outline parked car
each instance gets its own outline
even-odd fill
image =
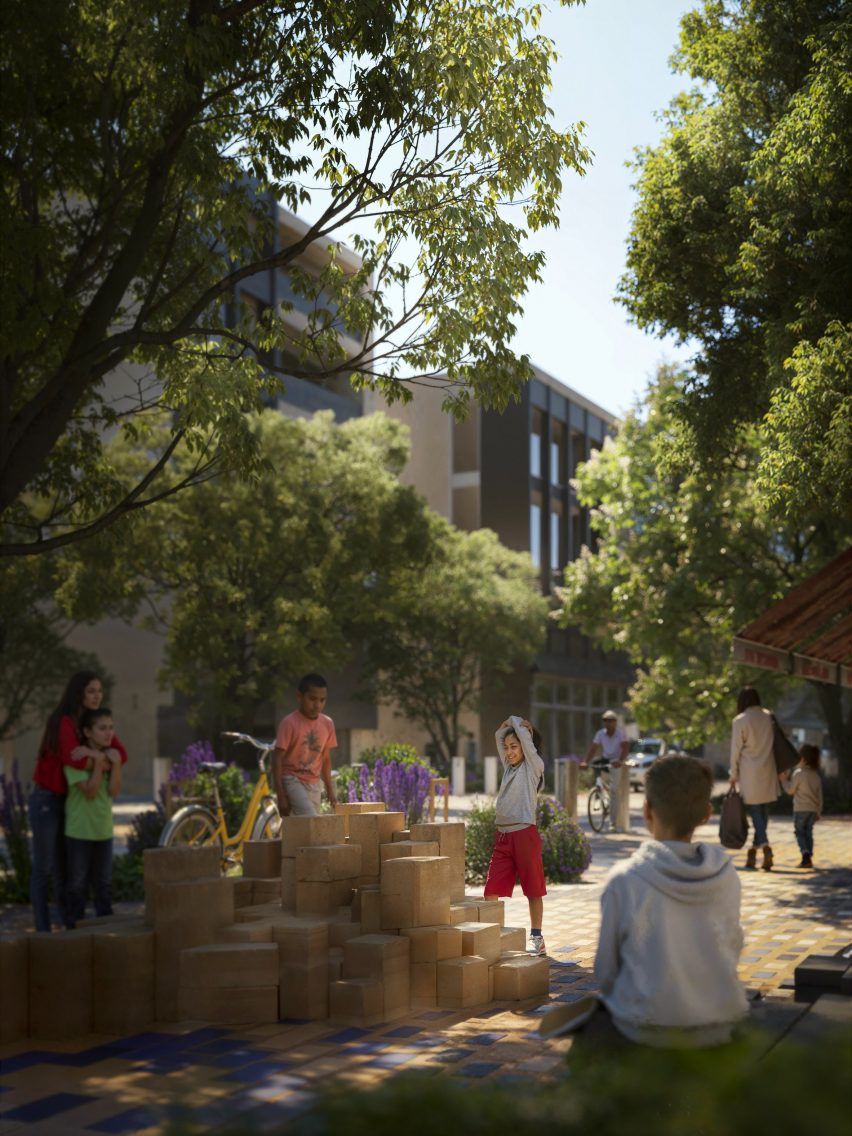
[[[663,739],[647,737],[638,739],[631,744],[626,763],[630,772],[630,782],[631,788],[640,791],[644,788],[644,782],[647,771],[657,758],[669,752],[667,744]]]

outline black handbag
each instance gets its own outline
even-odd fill
[[[786,736],[773,715],[773,754],[776,770],[780,774],[790,769],[799,762],[799,755],[794,745]]]
[[[747,841],[749,826],[748,819],[744,803],[741,794],[732,786],[722,801],[719,826],[719,839],[722,846],[731,849],[741,849]]]

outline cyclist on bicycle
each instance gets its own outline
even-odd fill
[[[602,714],[603,727],[597,731],[580,767],[587,767],[590,763],[596,768],[621,769],[629,751],[630,745],[614,711],[608,710]],[[621,777],[617,773],[611,780],[610,788],[611,802],[611,815],[616,831],[620,831],[627,827],[629,823],[621,823],[620,813],[625,811],[619,799]],[[629,793],[629,786],[622,793]]]
[[[300,680],[297,693],[298,708],[282,720],[279,726],[271,759],[272,782],[281,815],[319,815],[323,781],[328,799],[333,809],[337,802],[331,772],[330,750],[338,745],[333,720],[323,712],[328,695],[326,679],[312,672]]]

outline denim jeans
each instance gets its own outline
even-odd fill
[[[65,797],[36,785],[31,790],[29,801],[29,815],[32,838],[32,864],[30,893],[36,932],[51,932],[51,921],[49,905],[49,885],[52,877],[54,888],[54,896],[59,914],[59,919],[66,927],[70,927],[66,893],[66,864],[64,831],[65,813]]]
[[[754,830],[754,834],[752,843],[754,847],[760,847],[768,844],[768,836],[767,831],[769,815],[767,802],[760,804],[753,804],[747,805],[747,809],[752,821]]]
[[[794,812],[794,830],[801,855],[813,856],[813,829],[817,814],[813,812]]]
[[[112,915],[112,894],[111,890],[113,842],[111,838],[104,840],[89,840],[66,837],[68,880],[68,904],[72,927],[83,918],[90,889],[94,897],[95,916]]]

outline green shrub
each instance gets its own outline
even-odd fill
[[[372,771],[377,760],[381,759],[383,763],[396,762],[403,765],[415,764],[430,767],[429,759],[419,755],[415,746],[399,743],[390,742],[378,747],[370,747],[360,753],[359,762],[367,765]]]
[[[580,878],[591,862],[591,844],[577,824],[570,819],[565,809],[552,797],[540,795],[537,805],[537,824],[542,840],[542,856],[546,881],[554,883],[574,882]],[[482,803],[475,801],[467,819],[466,840],[466,878],[469,883],[483,883],[486,877],[496,833],[496,805],[492,802]]]
[[[0,772],[0,828],[5,846],[4,854],[0,854],[0,898],[3,902],[24,903],[29,901],[31,861],[28,833],[28,805],[26,793],[18,775],[18,761],[13,760],[10,778]]]
[[[114,857],[112,867],[112,895],[113,901],[141,901],[145,899],[144,888],[143,857],[141,853],[122,854]]]
[[[247,781],[245,772],[237,765],[229,765],[218,777],[219,791],[229,833],[235,833],[242,823],[252,794],[252,785]],[[200,772],[187,787],[184,796],[201,800],[210,808],[215,811],[215,800],[212,774]]]
[[[127,837],[127,852],[132,855],[141,855],[145,849],[158,847],[159,839],[166,822],[164,811],[158,807],[136,814],[131,823],[131,830]]]

